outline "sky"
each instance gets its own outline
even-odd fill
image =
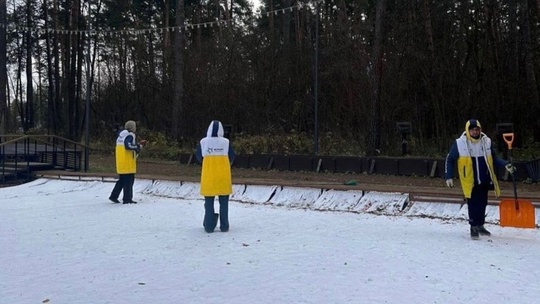
[[[255,10],[259,8],[262,4],[262,1],[260,0],[252,0],[250,1],[253,5]]]
[[[498,226],[496,207],[490,207],[487,227],[493,236],[471,241],[465,219],[466,207],[455,204],[408,202],[406,194],[264,186],[234,185],[229,211],[230,232],[206,233],[202,227],[203,201],[198,192],[198,184],[136,179],[134,205],[112,204],[107,199],[113,186],[112,180],[70,180],[62,179],[40,179],[22,185],[0,189],[0,297],[3,303],[197,303],[476,303],[538,303],[540,299],[540,233],[538,229],[523,229]]]

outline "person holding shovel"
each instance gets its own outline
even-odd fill
[[[488,201],[488,191],[493,189],[497,198],[500,194],[500,190],[496,174],[495,167],[505,167],[508,172],[513,174],[516,169],[512,164],[497,156],[493,147],[491,139],[481,131],[481,125],[479,121],[475,119],[471,119],[466,122],[465,130],[461,136],[455,140],[446,158],[445,167],[445,173],[446,185],[450,188],[454,188],[453,175],[456,162],[463,193],[467,204],[471,238],[478,239],[480,235],[492,235],[484,226],[486,209]]]

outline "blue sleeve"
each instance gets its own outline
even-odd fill
[[[456,141],[454,142],[446,158],[445,165],[445,179],[449,179],[453,178],[454,175],[453,170],[456,164],[456,162],[459,156],[459,154]]]
[[[136,144],[133,144],[133,139],[134,139],[132,135],[128,135],[124,140],[124,145],[126,150],[136,151],[138,154],[140,151],[140,145]]]
[[[202,163],[203,156],[202,155],[202,151],[200,143],[197,146],[196,153],[195,155],[197,159],[200,162],[198,163]]]
[[[233,148],[232,145],[229,144],[229,148],[228,155],[230,163],[232,164],[235,158],[235,156],[236,156]]]
[[[491,149],[492,153],[492,157],[494,164],[495,167],[503,167],[509,163],[509,162],[503,159],[498,156],[496,151],[493,145],[492,145]]]

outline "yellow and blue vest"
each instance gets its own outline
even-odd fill
[[[202,163],[200,190],[201,196],[211,196],[230,195],[232,192],[232,187],[231,164],[234,158],[234,152],[230,144],[228,139],[223,137],[224,132],[220,121],[213,121],[208,128],[207,137],[203,138],[197,148],[197,157]]]
[[[116,161],[116,168],[118,174],[136,174],[136,162],[137,154],[140,149],[140,146],[136,144],[135,138],[135,134],[130,132],[126,130],[122,130],[119,134],[116,141],[116,147],[115,151]]]

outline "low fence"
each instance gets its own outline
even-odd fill
[[[247,168],[271,170],[292,171],[304,171],[338,173],[377,174],[391,175],[418,176],[437,178],[443,178],[445,171],[445,159],[431,158],[396,157],[363,157],[341,156],[321,156],[299,155],[274,155],[270,154],[250,155],[242,154],[236,156],[232,166],[238,168]],[[513,162],[517,169],[515,174],[516,180],[521,181],[529,179],[534,180],[538,183],[540,160],[533,162]],[[198,163],[194,155],[186,154],[180,157],[181,164],[189,164]],[[496,170],[500,179],[507,180],[508,176],[504,168],[500,168]],[[457,177],[457,168],[454,168],[455,177]]]
[[[21,178],[23,174],[27,179],[31,179],[31,170],[59,169],[77,171],[82,171],[84,162],[84,170],[87,171],[87,162],[85,157],[88,147],[82,144],[67,139],[52,135],[0,135],[0,181],[4,181],[7,178]]]
[[[540,180],[540,159],[535,159],[535,160],[525,163],[526,168],[530,179],[532,183],[538,183]]]

